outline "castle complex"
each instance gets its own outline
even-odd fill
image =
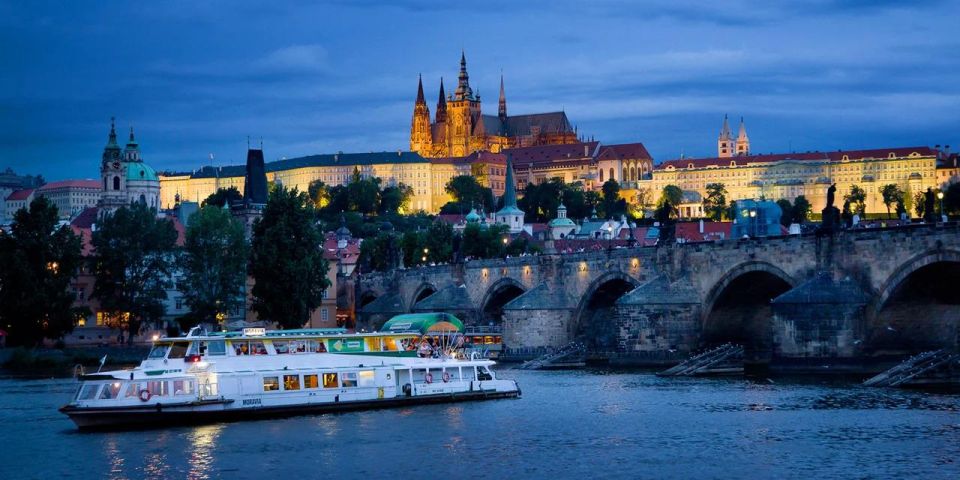
[[[453,95],[445,96],[442,78],[440,82],[439,94],[434,121],[430,120],[430,111],[424,96],[422,78],[418,82],[418,90],[414,108],[410,138],[410,150],[428,158],[445,157],[462,157],[478,151],[489,151],[495,153],[510,148],[538,145],[576,143],[577,139],[576,133],[563,111],[509,116],[502,75],[500,81],[498,112],[496,116],[483,114],[481,110],[481,99],[479,94],[475,95],[469,83],[465,55],[462,53],[457,87]]]

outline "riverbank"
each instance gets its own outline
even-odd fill
[[[77,364],[88,370],[99,367],[101,359],[106,356],[105,367],[118,367],[136,365],[147,355],[150,347],[142,346],[109,346],[107,347],[82,347],[58,349],[54,348],[10,348],[0,349],[0,369],[9,374],[31,376],[35,375],[48,376],[72,376]]]

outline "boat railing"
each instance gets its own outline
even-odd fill
[[[198,385],[198,396],[200,400],[204,400],[216,398],[219,398],[218,385],[216,382],[209,382]]]

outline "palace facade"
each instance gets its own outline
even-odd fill
[[[470,85],[466,65],[465,54],[462,53],[457,87],[452,95],[445,95],[443,80],[440,80],[439,97],[433,122],[424,95],[422,78],[418,80],[418,88],[411,125],[410,150],[428,158],[445,157],[462,157],[478,151],[500,152],[505,149],[535,145],[577,143],[577,134],[563,111],[508,116],[503,77],[501,76],[497,116],[482,114],[480,94],[475,94]]]

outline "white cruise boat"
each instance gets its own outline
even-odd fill
[[[81,428],[105,428],[152,424],[191,423],[374,408],[423,403],[450,402],[521,396],[516,381],[498,379],[491,369],[495,362],[472,355],[468,358],[463,348],[463,325],[452,315],[439,313],[400,315],[387,322],[380,333],[347,334],[341,329],[265,330],[260,328],[207,334],[195,328],[185,337],[156,339],[147,358],[136,368],[83,375],[73,400],[60,409]]]

